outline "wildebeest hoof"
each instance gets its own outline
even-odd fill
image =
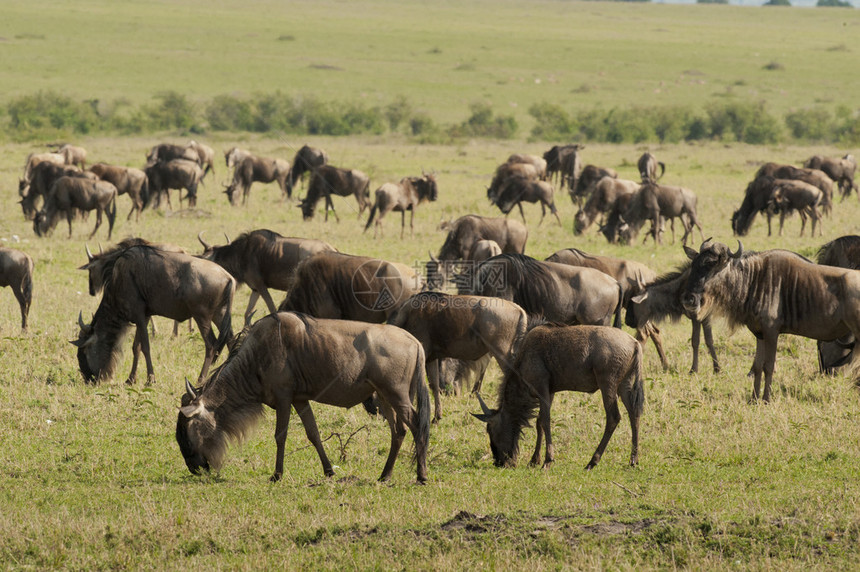
[[[330,478],[335,476],[335,472],[331,469],[329,469],[325,471],[324,472],[325,477]]]
[[[534,457],[533,456],[529,462],[529,466],[534,467],[538,466],[540,463],[540,459],[539,455]]]
[[[135,379],[131,377],[130,377],[126,379],[125,384],[125,385],[129,386],[133,386],[135,383]]]
[[[282,474],[277,472],[271,476],[269,480],[271,483],[275,483],[279,481],[281,478]]]
[[[542,469],[546,470],[552,467],[553,462],[554,461],[550,460],[543,463]]]

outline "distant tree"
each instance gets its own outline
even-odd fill
[[[767,0],[769,1],[762,5],[766,6],[791,6],[791,4],[789,0]]]
[[[695,1],[699,4],[718,4],[725,5],[729,4],[729,0],[697,0]]]
[[[843,0],[818,0],[817,7],[838,7],[853,8],[853,6],[850,2]]]

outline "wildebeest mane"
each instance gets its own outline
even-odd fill
[[[854,235],[846,235],[833,240],[823,245],[818,251],[816,257],[818,264],[854,269],[860,269],[860,236]]]
[[[548,267],[537,260],[522,254],[502,254],[485,261],[479,268],[479,282],[483,289],[488,269],[492,267],[490,261],[506,261],[505,272],[506,288],[512,293],[514,302],[519,305],[529,314],[541,313],[544,300],[555,295],[556,286],[555,277]]]

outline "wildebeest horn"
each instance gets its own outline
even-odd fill
[[[203,237],[204,231],[200,231],[198,234],[198,239],[200,243],[205,247],[203,248],[207,250],[211,249],[211,245],[204,241]]]
[[[228,245],[232,242],[231,241],[225,231],[224,236],[226,240],[226,242]]]
[[[743,253],[743,247],[742,243],[739,239],[738,242],[738,249],[733,253],[732,254],[730,250],[730,256],[733,258],[737,259],[741,257]]]
[[[482,398],[480,393],[476,393],[479,403],[482,409],[483,414],[487,416],[492,415],[493,411],[488,407]]]
[[[88,262],[92,261],[94,257],[91,252],[89,248],[88,249],[88,244],[85,243],[85,248],[88,260]]]
[[[192,399],[196,399],[198,395],[197,394],[195,390],[189,381],[187,377],[185,377],[185,382],[186,390],[189,395]]]
[[[430,258],[430,260],[437,264],[439,264],[439,260],[429,251],[428,250],[428,254]]]
[[[98,246],[99,244],[99,251],[100,255],[104,254],[104,252],[102,246],[99,241]]]
[[[81,329],[85,329],[86,327],[86,325],[83,320],[82,315],[82,311],[79,311],[78,322],[78,324]]]

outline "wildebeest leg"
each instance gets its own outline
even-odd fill
[[[538,421],[536,424],[536,442],[534,451],[529,463],[530,466],[537,466],[540,462],[540,455],[542,443],[543,433],[543,425]]]
[[[67,219],[69,230],[68,238],[72,238],[72,226],[73,212],[71,209],[67,211]],[[90,235],[91,239],[92,235]]]
[[[806,224],[806,222],[807,216],[805,212],[806,208],[803,208],[798,210],[802,223],[800,234],[801,238],[803,236]],[[813,227],[812,235],[814,238],[814,225]]]
[[[780,218],[779,237],[783,236],[783,228],[785,216],[785,209],[781,208],[780,214]]]
[[[760,397],[761,381],[765,351],[764,346],[764,339],[756,339],[756,351],[752,368],[752,373],[754,377],[754,384],[751,402],[757,401]]]
[[[210,367],[215,358],[215,348],[217,340],[212,330],[212,326],[208,319],[195,317],[194,319],[197,324],[205,345],[205,353],[204,362],[198,380],[201,385],[202,385]]]
[[[440,393],[440,360],[434,360],[427,363],[427,367],[426,368],[431,388],[434,398],[434,407],[435,411],[433,419],[433,423],[438,422],[442,416],[442,411]]]
[[[283,474],[283,465],[285,449],[285,445],[290,417],[291,411],[291,399],[281,399],[276,410],[276,426],[275,430],[276,452],[276,456],[275,469],[273,474],[270,478],[270,482],[278,482],[281,478]]]
[[[817,206],[813,206],[811,212],[810,216],[812,220],[812,237],[814,238],[815,234],[816,226],[818,226],[819,232],[819,236],[823,236],[823,223],[820,214],[817,209]]]
[[[691,319],[692,325],[691,344],[693,356],[692,365],[689,373],[698,373],[698,355],[700,342],[701,326],[701,322],[695,319]]]
[[[13,293],[19,304],[22,324],[22,330],[27,331],[27,319],[31,300],[28,300],[21,288],[21,285],[13,285],[12,288]]]
[[[254,311],[254,308],[260,296],[260,295],[256,290],[252,290],[249,299],[248,305],[244,314],[244,323],[247,324]],[[267,300],[267,305],[269,304]],[[269,313],[274,313],[273,311]]]
[[[97,209],[97,214],[95,226],[88,238],[91,239],[96,233],[102,222],[103,211],[102,207]]]
[[[710,318],[707,318],[701,323],[704,334],[706,345],[711,356],[712,360],[714,373],[718,373],[721,371],[714,345],[713,336],[710,322]]]
[[[551,432],[550,428],[551,422],[550,413],[554,394],[547,390],[539,394],[539,411],[536,425],[540,428],[538,431],[538,447],[541,434],[541,431],[544,434],[546,442],[546,449],[543,468],[548,468],[554,461],[554,449],[552,443]],[[539,461],[539,450],[536,450],[531,461]]]
[[[764,371],[765,384],[763,398],[765,402],[769,402],[770,400],[772,378],[775,367],[775,363],[778,335],[773,335],[771,336],[766,336],[764,342],[765,355],[763,367]]]
[[[330,477],[335,475],[331,464],[326,454],[321,441],[315,418],[308,401],[294,401],[293,406],[300,417],[308,439],[316,450],[321,462],[325,476]]]
[[[261,291],[257,294],[262,297],[267,306],[267,308],[270,314],[277,312],[277,307],[274,302],[267,288],[263,287]]]
[[[526,224],[526,220],[524,215],[524,211],[522,207],[522,202],[518,202],[517,205],[521,214],[521,217],[523,221],[523,224]]]
[[[380,405],[383,415],[389,424],[391,433],[391,442],[389,454],[380,477],[378,481],[387,481],[390,477],[392,471],[398,454],[407,431],[405,420],[403,416],[403,412],[396,412],[386,399],[381,396]]]
[[[405,216],[406,212],[405,209],[401,211],[401,241],[404,237],[405,229]],[[413,212],[410,221],[411,236],[414,236],[414,231],[412,223],[412,218],[415,214]]]
[[[141,346],[140,338],[141,339],[138,329],[136,330],[132,345],[133,359],[132,367],[128,377],[125,383],[128,385],[134,385],[136,378],[136,371],[138,364]]]
[[[616,390],[601,389],[601,393],[606,414],[606,423],[603,436],[592,458],[586,467],[586,471],[594,468],[598,463],[604,452],[606,447],[620,420],[620,413],[617,401]]]

